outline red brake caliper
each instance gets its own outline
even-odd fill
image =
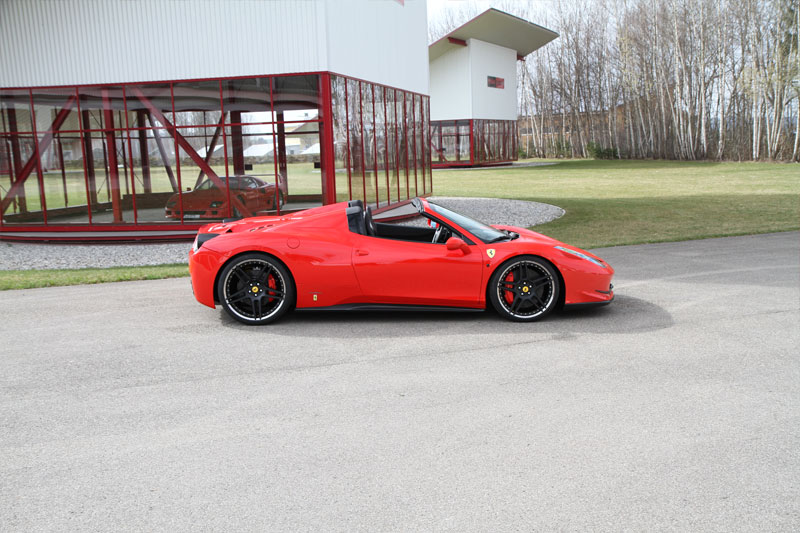
[[[512,272],[508,272],[510,273],[505,277],[504,282],[504,287],[505,291],[503,296],[508,305],[512,305],[514,298],[514,293],[507,288],[507,283],[514,283],[513,274]]]

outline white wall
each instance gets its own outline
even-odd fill
[[[406,0],[405,6],[395,0],[137,0],[0,0],[0,87],[106,83],[242,76],[328,70],[427,94],[427,29],[425,0]]]
[[[430,90],[431,120],[482,119],[517,120],[517,78],[516,51],[475,39],[469,39],[466,47],[457,46],[430,63]],[[504,78],[504,89],[488,87],[487,76]]]
[[[499,46],[474,39],[469,39],[468,44],[470,52],[470,75],[472,82],[471,94],[472,98],[472,118],[478,119],[517,120],[517,78],[516,51],[511,49]],[[504,88],[500,89],[488,87],[487,76],[504,78]]]
[[[425,0],[407,0],[403,3],[397,0],[327,0],[328,55],[330,71],[428,95],[427,9]]]
[[[442,120],[465,119],[471,118],[472,112],[472,86],[470,74],[470,51],[468,47],[458,46],[440,56],[430,63],[430,92],[431,120]]]

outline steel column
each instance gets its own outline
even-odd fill
[[[16,109],[12,107],[8,109],[8,124],[9,130],[12,134],[10,138],[11,144],[11,166],[10,171],[11,179],[10,181],[12,186],[16,182],[17,176],[21,174],[22,163],[21,156],[21,152],[19,144],[18,131],[16,116]],[[21,213],[27,212],[26,199],[24,194],[15,199]]]
[[[150,168],[149,153],[147,138],[147,131],[145,128],[145,122],[146,112],[143,110],[137,110],[137,123],[139,127],[138,137],[141,165],[142,181],[144,193],[152,193],[152,185]]]
[[[332,87],[331,86],[332,80],[330,74],[325,73],[321,75],[320,80],[322,92],[322,101],[321,105],[323,114],[321,148],[321,164],[323,204],[327,204],[336,203],[336,194],[335,173],[336,169],[335,156],[335,144],[333,122]]]
[[[123,218],[121,202],[121,197],[115,135],[114,132],[114,121],[108,89],[102,89],[104,127],[104,132],[108,157],[107,165],[109,180],[108,190],[111,197],[114,224],[123,222]]]
[[[241,120],[241,111],[232,111],[230,112],[231,129],[231,142],[233,157],[234,175],[241,175],[245,174],[245,168],[243,150],[244,152],[243,144]]]

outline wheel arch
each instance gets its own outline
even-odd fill
[[[225,270],[226,266],[236,259],[244,255],[251,254],[259,254],[270,258],[281,264],[289,274],[289,277],[295,291],[295,296],[297,291],[297,287],[293,272],[286,262],[275,254],[262,250],[255,249],[243,250],[236,253],[224,261],[224,263],[220,264],[214,277],[213,292],[215,305],[220,303],[219,294],[219,280],[222,272]]]
[[[533,253],[520,253],[507,258],[496,266],[487,276],[484,288],[484,296],[485,300],[484,305],[487,310],[491,307],[491,300],[489,295],[490,283],[496,272],[506,264],[521,257],[535,257],[549,264],[557,274],[561,288],[555,310],[559,310],[563,308],[565,303],[566,285],[563,275],[557,265],[552,261],[541,255]]]

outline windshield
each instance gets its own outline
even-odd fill
[[[485,243],[496,242],[496,241],[508,239],[507,234],[466,216],[460,214],[428,201],[429,206],[435,211],[463,228],[478,238]]]

